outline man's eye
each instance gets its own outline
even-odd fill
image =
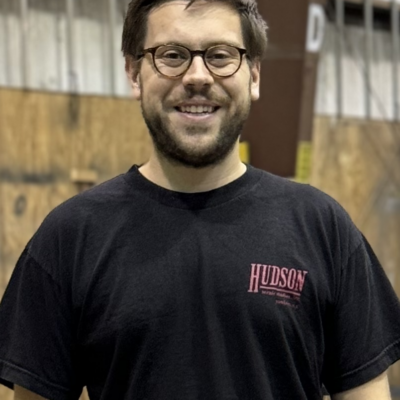
[[[163,54],[163,58],[169,59],[172,60],[176,60],[185,59],[186,57],[182,54],[175,52],[170,51],[170,52],[165,53]]]
[[[211,55],[208,57],[214,59],[219,60],[217,59],[221,60],[224,60],[232,57],[228,54],[224,53],[216,53]]]

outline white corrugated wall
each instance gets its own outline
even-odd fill
[[[344,37],[342,64],[342,109],[344,117],[366,118],[365,96],[370,96],[372,100],[371,118],[381,120],[394,120],[393,81],[392,68],[393,62],[391,32],[375,30],[373,34],[373,53],[371,63],[371,91],[367,91],[364,78],[365,69],[364,46],[364,28],[353,26],[346,26]],[[337,95],[336,52],[337,29],[334,24],[328,23],[319,65],[315,112],[320,115],[337,115]],[[397,75],[400,76],[400,69]]]
[[[113,47],[110,45],[109,0],[82,0],[76,2],[73,33],[73,69],[69,69],[68,56],[68,45],[67,14],[65,8],[57,11],[46,11],[46,0],[37,0],[28,2],[28,12],[25,29],[27,33],[26,47],[27,73],[25,86],[23,81],[22,48],[22,31],[23,25],[20,18],[18,0],[2,0],[3,6],[0,10],[0,85],[10,87],[67,92],[73,87],[79,94],[92,94],[126,96],[131,92],[124,73],[124,61],[120,50],[123,21],[123,10],[128,2],[123,0],[115,0],[114,41]]]
[[[90,94],[128,96],[130,91],[124,72],[124,62],[120,49],[124,10],[129,0],[86,0],[74,1],[75,11],[73,34],[73,64],[71,69],[68,54],[68,21],[66,9],[67,0],[58,2],[58,9],[47,0],[27,0],[28,10],[25,27],[21,21],[19,0],[2,0],[0,8],[0,85],[10,87],[67,92],[72,89],[81,94]],[[366,93],[364,78],[364,28],[355,26],[346,26],[344,35],[345,39],[342,62],[342,117],[366,118],[365,95],[372,96],[372,118],[377,119],[392,120],[394,116],[391,35],[388,31],[374,31],[373,40],[373,54],[371,66],[371,93]],[[337,115],[337,84],[335,43],[337,38],[336,27],[332,22],[326,25],[326,34],[320,60],[315,108],[316,115]],[[24,27],[26,34],[26,58],[27,64],[25,85],[22,59],[22,31]],[[110,4],[114,4],[115,10],[113,45],[110,44],[110,29],[109,18]]]

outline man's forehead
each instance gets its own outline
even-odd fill
[[[240,17],[238,13],[233,7],[226,3],[221,1],[199,1],[187,8],[189,1],[181,0],[172,0],[155,7],[149,14],[146,44],[154,46],[160,44],[177,41],[184,44],[182,41],[186,41],[186,44],[190,45],[190,41],[207,44],[214,43],[219,40],[238,46],[243,45]]]
[[[225,1],[221,0],[198,0],[189,5],[190,1],[188,0],[165,0],[151,9],[150,14],[164,8],[173,7],[178,7],[188,12],[195,13],[205,13],[215,8],[229,10],[235,12],[235,10],[232,5]]]

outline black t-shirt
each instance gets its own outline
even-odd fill
[[[129,172],[70,199],[49,214],[20,257],[0,307],[0,382],[11,387],[14,382],[51,400],[76,400],[86,384],[91,400],[283,400],[320,400],[322,384],[332,393],[344,391],[363,384],[378,376],[400,357],[400,312],[399,301],[369,245],[340,206],[328,196],[309,186],[297,184],[251,167],[237,180],[219,189],[204,193],[186,194],[163,189],[146,180],[135,165]]]

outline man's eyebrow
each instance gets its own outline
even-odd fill
[[[223,40],[218,40],[220,41],[207,42],[205,47],[207,48],[210,47],[218,45],[227,45],[235,47],[245,47],[239,43]]]
[[[239,48],[243,48],[244,46],[236,42],[227,41],[223,40],[218,40],[220,41],[205,42],[200,48],[195,48],[187,43],[179,42],[175,41],[165,42],[156,43],[150,47],[155,48],[153,47],[158,47],[164,45],[169,45],[182,46],[192,50],[200,50],[219,45],[226,45]]]

